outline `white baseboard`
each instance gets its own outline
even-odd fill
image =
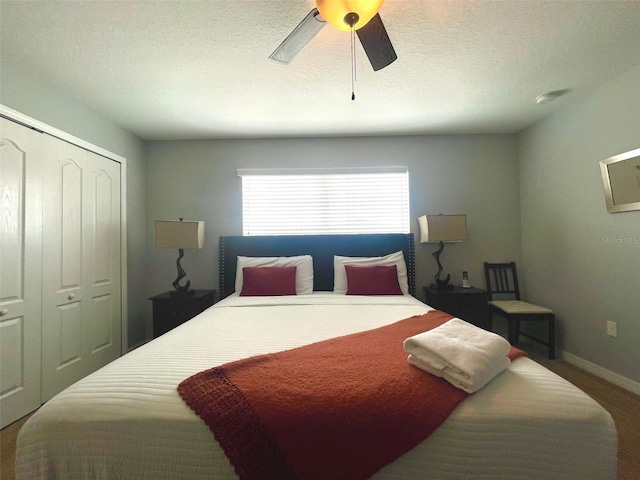
[[[570,363],[610,382],[634,393],[640,396],[640,383],[625,377],[581,358],[575,355],[565,352],[560,352],[563,359]]]

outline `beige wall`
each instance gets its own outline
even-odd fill
[[[531,298],[550,306],[557,312],[560,348],[573,355],[635,381],[640,382],[640,240],[640,211],[611,214],[607,213],[599,165],[599,160],[640,147],[640,66],[607,84],[521,133],[518,138],[519,150],[523,261],[527,290]],[[609,319],[617,323],[617,339],[606,335],[606,323]]]
[[[520,209],[515,135],[454,135],[445,136],[372,137],[352,138],[194,141],[176,142],[150,142],[147,149],[147,220],[148,296],[169,290],[176,276],[175,261],[177,252],[154,249],[154,220],[184,218],[206,221],[206,247],[202,250],[187,250],[182,265],[197,288],[216,288],[218,281],[217,240],[220,235],[242,235],[241,182],[235,173],[238,168],[381,166],[400,165],[409,167],[412,232],[418,233],[417,217],[426,213],[467,213],[469,241],[446,246],[441,258],[446,273],[450,273],[455,284],[461,285],[461,271],[468,270],[471,284],[482,287],[484,283],[482,265],[483,260],[520,260]],[[422,286],[432,282],[437,269],[431,254],[437,246],[416,244],[418,290],[422,299]]]
[[[531,298],[557,310],[560,349],[630,379],[640,382],[640,281],[640,212],[607,214],[598,167],[599,159],[640,147],[640,67],[620,77],[518,135],[422,136],[375,138],[236,140],[144,143],[129,132],[56,87],[47,78],[3,59],[0,71],[0,103],[127,158],[127,174],[129,339],[132,346],[151,335],[149,296],[169,289],[175,275],[175,253],[153,248],[153,220],[183,217],[206,220],[207,243],[203,251],[188,251],[183,265],[197,288],[217,287],[217,236],[241,234],[241,186],[235,172],[237,168],[328,166],[404,165],[410,169],[412,231],[417,232],[416,218],[425,213],[468,213],[470,241],[446,247],[441,260],[457,284],[462,270],[469,270],[472,285],[483,286],[482,265],[483,260],[514,260],[519,262],[524,289]],[[431,282],[436,267],[430,255],[435,246],[416,244],[418,287]],[[618,322],[618,338],[606,337],[605,320]]]

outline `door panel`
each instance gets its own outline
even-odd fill
[[[59,356],[52,365],[59,371],[74,363],[81,361],[83,357],[82,340],[81,336],[82,328],[82,318],[80,301],[62,305],[58,309],[58,317],[55,322],[61,328],[57,329],[57,335],[50,338],[46,338],[46,342],[50,342],[59,346],[58,352]]]
[[[94,285],[104,284],[112,281],[112,276],[115,272],[111,272],[112,262],[112,252],[109,246],[113,240],[113,228],[112,221],[114,217],[113,207],[114,207],[113,197],[114,191],[114,179],[108,176],[104,170],[100,170],[95,175],[95,231],[96,235],[95,242],[95,249],[97,253],[94,258]]]
[[[1,286],[0,295],[3,302],[22,299],[24,295],[23,288],[23,265],[22,260],[24,252],[24,226],[23,219],[25,207],[25,183],[24,179],[26,158],[26,152],[15,143],[8,139],[2,138],[1,154],[2,152],[1,180],[0,214],[2,218],[1,254]]]
[[[83,204],[82,197],[83,180],[82,175],[82,167],[71,158],[62,157],[58,162],[59,171],[55,177],[55,187],[61,198],[56,206],[59,208],[61,252],[59,269],[61,273],[58,291],[80,287],[82,280],[82,211]],[[82,150],[78,149],[77,155],[85,154]],[[81,160],[79,155],[76,160]]]
[[[2,374],[0,377],[0,394],[4,397],[12,394],[24,386],[24,378],[22,374],[22,369],[24,354],[22,346],[24,335],[24,317],[20,316],[0,322],[1,333],[0,340],[0,347],[2,354]]]
[[[96,354],[101,350],[109,348],[114,344],[114,339],[111,332],[112,304],[112,300],[111,295],[102,295],[92,299],[92,305],[93,309],[92,314],[92,354]]]
[[[83,272],[83,241],[83,210],[86,206],[83,188],[87,159],[85,150],[45,134],[43,140],[45,156],[43,168],[44,176],[43,195],[47,200],[43,206],[43,236],[46,240],[43,244],[43,280],[42,295],[43,309],[42,332],[44,340],[42,346],[42,401],[46,401],[64,388],[86,375],[87,352],[83,340],[84,331],[83,318],[85,295]]]
[[[42,243],[41,146],[42,134],[2,118],[0,122],[0,335],[0,429],[34,410],[40,406],[41,320],[41,247]]]
[[[89,241],[86,252],[90,252],[86,262],[87,294],[90,301],[87,305],[90,310],[91,326],[87,342],[89,356],[89,370],[93,371],[105,365],[121,355],[121,270],[120,255],[121,249],[120,220],[120,164],[88,151],[88,186],[86,190],[91,215],[85,218],[86,225],[91,225],[85,236]]]
[[[120,210],[120,164],[70,144],[46,138],[45,174],[48,181],[44,188],[47,203],[44,207],[44,236],[47,240],[43,247],[45,262],[43,274],[43,312],[56,311],[57,315],[43,316],[43,333],[47,341],[43,344],[43,401],[47,400],[64,388],[113,360],[121,355]]]

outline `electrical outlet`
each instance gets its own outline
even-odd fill
[[[611,321],[607,321],[607,335],[614,337],[617,337],[617,326],[616,322]]]

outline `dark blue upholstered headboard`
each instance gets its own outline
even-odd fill
[[[222,299],[235,291],[236,264],[238,256],[281,256],[312,255],[314,264],[314,291],[333,291],[333,255],[366,257],[373,256],[381,256],[403,250],[407,269],[409,289],[410,293],[415,296],[415,263],[413,234],[369,234],[323,235],[263,236],[220,236],[219,241],[219,294]]]

